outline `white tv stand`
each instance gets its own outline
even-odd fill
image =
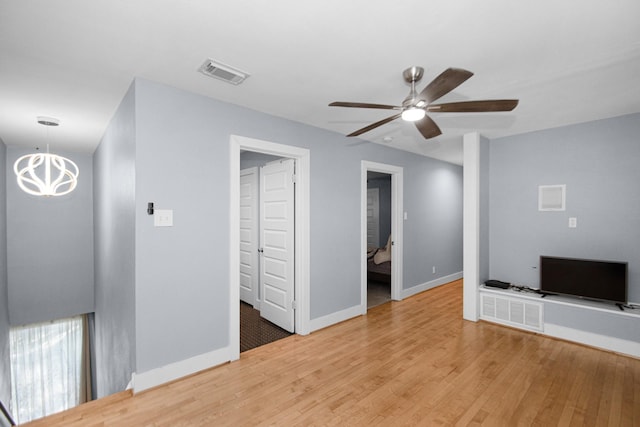
[[[544,297],[540,294],[509,289],[490,288],[479,285],[480,319],[579,343],[640,358],[640,310],[622,310],[614,304],[555,295],[548,295]],[[568,318],[566,323],[557,315],[564,312],[586,318],[596,325],[603,325],[617,333],[621,331],[620,336],[615,337],[589,325],[576,324]],[[628,331],[627,336],[622,333]],[[545,312],[551,315],[545,316]]]

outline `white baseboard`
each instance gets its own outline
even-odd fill
[[[310,332],[312,332],[341,322],[363,314],[363,309],[361,305],[358,305],[318,318],[310,320]]]
[[[134,394],[163,384],[227,362],[231,360],[231,351],[230,347],[227,347],[193,357],[158,368],[138,374],[132,375],[133,390]]]
[[[410,288],[401,290],[401,298],[403,299],[433,288],[459,279],[463,278],[463,272],[458,272],[447,276],[441,277],[437,279],[421,284],[414,286]]]
[[[135,380],[135,373],[132,373],[131,376],[131,378],[126,387],[125,390],[131,390],[133,389],[133,385]]]
[[[590,346],[615,352],[635,357],[640,359],[640,343],[602,335],[570,328],[548,323],[544,323],[544,334],[549,336],[583,344]]]

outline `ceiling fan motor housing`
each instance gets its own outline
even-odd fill
[[[420,101],[415,86],[418,81],[420,81],[424,73],[424,68],[416,66],[408,68],[403,71],[403,77],[406,82],[411,84],[411,89],[409,95],[404,99],[402,104],[403,110],[418,106],[418,104]],[[420,105],[421,107],[425,105]]]
[[[403,71],[403,77],[407,83],[415,83],[421,80],[422,77],[424,73],[424,69],[423,67],[413,66]]]

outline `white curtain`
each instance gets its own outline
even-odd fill
[[[80,403],[80,384],[82,371],[83,317],[79,316],[69,319],[64,319],[45,323],[12,328],[10,332],[12,396],[12,413],[19,424],[76,406]]]

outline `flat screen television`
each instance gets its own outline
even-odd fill
[[[558,294],[585,298],[594,300],[607,301],[626,305],[627,300],[628,266],[627,262],[576,259],[546,256],[540,256],[540,291],[544,294]]]

